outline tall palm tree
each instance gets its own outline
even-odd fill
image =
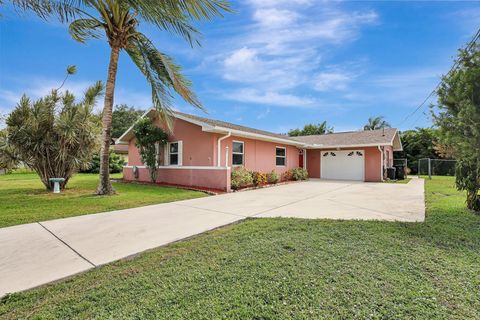
[[[368,119],[368,123],[364,126],[364,129],[365,131],[370,130],[375,130],[385,128],[389,128],[391,127],[389,123],[386,121],[385,121],[383,116],[379,116],[375,117],[371,117]]]
[[[209,20],[215,17],[221,17],[223,12],[231,12],[228,0],[69,0],[12,0],[17,7],[33,10],[41,17],[46,19],[52,15],[58,17],[60,21],[70,23],[69,32],[74,39],[82,43],[89,39],[106,37],[111,48],[106,85],[102,122],[102,142],[100,156],[100,174],[97,195],[108,195],[114,193],[109,177],[109,150],[111,138],[112,110],[114,99],[115,84],[120,53],[123,49],[144,75],[151,86],[153,104],[159,112],[162,119],[168,123],[170,118],[171,112],[172,89],[188,103],[198,108],[203,107],[191,88],[191,82],[182,75],[180,66],[175,63],[171,57],[157,50],[149,38],[137,30],[140,21],[152,24],[160,29],[175,33],[185,39],[191,46],[200,44],[198,39],[199,33],[192,23],[199,20]]]

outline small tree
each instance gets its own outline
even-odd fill
[[[298,136],[315,135],[319,135],[329,133],[333,133],[334,130],[333,127],[328,126],[326,121],[322,121],[324,122],[317,124],[309,124],[305,125],[303,129],[294,129],[289,131],[288,134],[290,136]]]
[[[88,88],[82,101],[78,103],[75,102],[75,97],[68,91],[62,94],[55,90],[45,97],[33,102],[24,95],[19,103],[6,120],[7,128],[5,143],[2,149],[7,148],[14,151],[17,159],[36,172],[47,189],[52,189],[49,178],[64,178],[61,188],[65,188],[71,176],[81,168],[88,165],[95,150],[98,150],[100,133],[98,120],[92,111],[97,99],[103,92],[103,85],[100,81],[93,86]]]
[[[112,138],[119,138],[129,128],[141,117],[145,110],[136,109],[125,104],[115,106],[114,110],[112,114]]]
[[[143,118],[136,122],[133,129],[136,140],[136,145],[138,149],[143,163],[149,170],[151,181],[155,183],[157,175],[158,157],[159,152],[168,141],[168,135],[160,128],[154,125],[150,118]]]
[[[20,160],[18,155],[15,149],[10,145],[9,146],[7,138],[8,136],[8,131],[5,129],[0,129],[0,169],[4,169],[8,172],[16,167],[20,164]]]
[[[476,212],[480,212],[480,197],[479,193],[480,187],[480,44],[478,40],[466,49],[460,50],[457,60],[458,67],[442,78],[442,82],[437,92],[439,113],[434,115],[434,122],[441,128],[441,139],[445,144],[453,147],[456,160],[456,183],[457,189],[467,191],[467,207]]]

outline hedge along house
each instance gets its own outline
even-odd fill
[[[403,150],[397,129],[392,129],[337,133],[322,135],[291,137],[206,118],[178,112],[174,112],[173,128],[167,143],[158,153],[157,183],[196,187],[230,191],[230,176],[235,167],[244,166],[249,170],[267,173],[273,170],[279,174],[291,169],[299,167],[306,168],[310,177],[315,178],[343,180],[355,180],[373,182],[382,181],[385,168],[393,166],[393,151]],[[124,180],[150,182],[149,170],[142,163],[136,144],[132,126],[118,139],[117,143],[128,145],[128,165],[123,168]],[[150,117],[157,126],[164,128],[159,119],[157,111],[153,109],[144,114],[144,117]]]

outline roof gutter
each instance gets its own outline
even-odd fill
[[[383,170],[384,164],[384,157],[383,146],[382,148],[379,144],[378,149],[380,151],[381,157],[380,175],[381,181],[385,180],[383,179],[384,175],[383,173],[384,169]]]
[[[217,167],[219,167],[221,166],[220,161],[221,163],[221,142],[225,139],[231,136],[231,131],[230,131],[224,136],[219,138],[217,142]],[[225,165],[228,166],[228,164]]]

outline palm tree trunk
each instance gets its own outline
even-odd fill
[[[97,190],[97,195],[111,195],[115,193],[115,191],[112,186],[109,177],[109,156],[111,137],[112,113],[114,98],[114,94],[116,77],[120,48],[113,46],[111,49],[111,53],[108,71],[108,76],[106,86],[102,122],[102,142],[100,156],[100,167],[99,184]]]

